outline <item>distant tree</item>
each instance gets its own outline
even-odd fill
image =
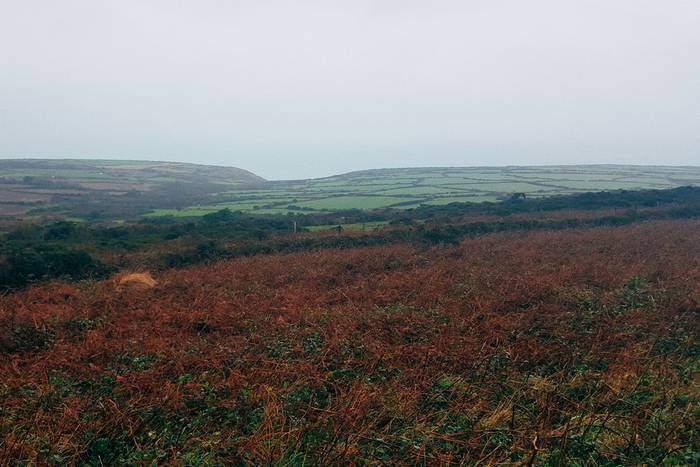
[[[47,226],[44,236],[45,239],[48,240],[67,239],[75,235],[77,229],[77,225],[73,222],[63,221],[58,222],[54,223]]]
[[[232,211],[228,208],[226,208],[221,210],[211,213],[202,216],[202,221],[207,223],[211,223],[224,222],[234,219],[237,215]]]

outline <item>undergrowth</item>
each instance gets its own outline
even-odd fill
[[[700,285],[700,223],[693,221],[658,221],[616,228],[499,233],[441,246],[401,244],[246,257],[161,272],[153,289],[116,290],[112,280],[74,283],[52,282],[0,297],[0,465],[145,465],[175,463],[183,465],[417,465],[510,464],[535,465],[694,465],[700,462],[698,384]]]

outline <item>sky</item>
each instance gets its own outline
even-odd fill
[[[237,166],[271,179],[310,178],[369,168],[419,166],[536,165],[596,163],[700,165],[700,0],[344,0],[237,1],[233,0],[0,0],[0,158],[33,157],[165,160]]]

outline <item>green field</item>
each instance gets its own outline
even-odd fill
[[[355,208],[360,209],[390,208],[407,209],[425,205],[440,205],[455,202],[495,202],[508,198],[514,193],[525,193],[529,198],[591,191],[669,188],[700,183],[700,167],[623,166],[604,165],[598,166],[503,167],[487,168],[422,168],[369,170],[319,179],[296,181],[268,182],[264,188],[231,190],[213,195],[210,203],[178,209],[160,209],[149,215],[197,216],[225,208],[253,213],[320,212]]]
[[[224,209],[257,214],[320,213],[351,209],[410,209],[425,205],[444,205],[454,202],[498,202],[518,193],[534,198],[591,191],[657,189],[700,184],[700,167],[628,166],[613,165],[510,167],[414,168],[367,170],[317,179],[280,181],[267,181],[243,169],[166,162],[93,160],[0,160],[0,218],[41,218],[47,216],[83,219],[127,219],[148,216],[198,217]]]
[[[341,224],[342,230],[345,231],[371,231],[386,226],[388,223],[388,221],[372,221],[374,222],[355,223],[351,223]],[[308,230],[313,232],[320,231],[332,231],[337,230],[338,225],[318,225],[316,226],[311,226],[307,227]]]

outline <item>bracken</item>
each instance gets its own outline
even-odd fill
[[[66,286],[58,281],[0,297],[0,331],[10,334],[20,324],[53,331],[50,343],[0,359],[0,464],[175,464],[320,465],[357,464],[441,465],[515,463],[553,465],[580,464],[697,464],[699,457],[698,313],[694,303],[700,282],[700,221],[651,221],[622,227],[492,234],[442,246],[403,244],[246,257],[158,273],[158,285],[147,275],[135,282],[153,287],[148,294],[130,286],[115,294],[113,280],[75,288],[68,299],[57,300]]]

